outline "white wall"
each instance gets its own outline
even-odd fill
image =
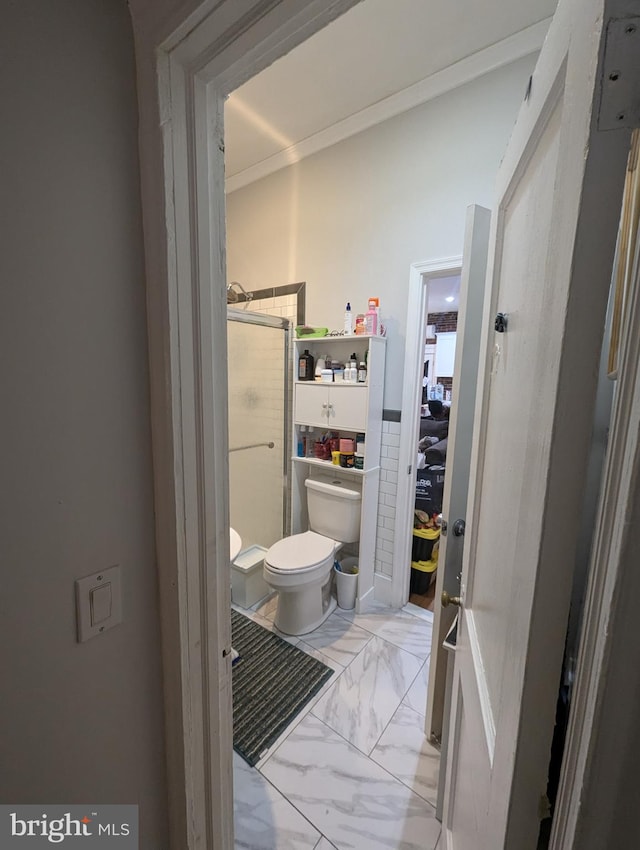
[[[3,477],[0,529],[2,575],[0,631],[2,694],[0,701],[0,798],[4,802],[140,802],[144,850],[166,848],[166,803],[159,628],[155,566],[144,283],[137,149],[137,110],[131,25],[126,0],[24,0],[3,5],[0,77],[4,82],[1,143],[3,247],[0,253],[2,398]],[[74,579],[117,563],[123,568],[124,624],[80,646],[75,640]]]
[[[369,295],[380,296],[381,314],[389,329],[386,375],[385,408],[400,409],[410,263],[455,255],[462,251],[466,207],[472,203],[492,206],[494,178],[535,61],[531,56],[399,116],[235,192],[227,197],[228,279],[238,280],[249,290],[301,281],[307,281],[307,321],[314,325],[340,328],[347,299],[355,310],[365,312]]]

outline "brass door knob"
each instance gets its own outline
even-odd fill
[[[451,596],[445,591],[443,591],[441,597],[441,603],[442,607],[447,607],[451,605],[459,607],[462,603],[460,597],[456,596]]]

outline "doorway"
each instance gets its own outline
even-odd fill
[[[437,574],[440,528],[437,518],[442,514],[444,488],[447,472],[447,456],[450,413],[453,400],[454,373],[460,286],[460,274],[450,274],[441,277],[428,278],[427,314],[424,320],[424,364],[421,385],[419,439],[416,448],[417,453],[411,563],[410,602],[433,612]]]
[[[394,571],[391,584],[390,601],[394,607],[402,607],[410,598],[414,511],[420,503],[428,515],[439,514],[442,510],[432,510],[435,504],[442,502],[442,493],[438,495],[435,502],[416,497],[419,459],[419,444],[429,430],[443,434],[445,426],[430,425],[428,403],[430,395],[442,394],[442,401],[444,407],[444,386],[441,394],[437,386],[437,372],[438,368],[436,352],[437,339],[427,335],[436,331],[428,327],[429,304],[432,282],[458,280],[462,270],[462,255],[417,263],[411,265],[409,283],[409,302],[402,402],[399,469],[407,470],[407,474],[399,478],[397,494],[397,520],[394,553]],[[444,482],[441,473],[436,482],[439,490]],[[426,484],[422,489],[426,496]]]
[[[177,352],[168,346],[185,392],[172,412],[184,464],[184,468],[168,473],[164,483],[173,494],[177,483],[186,499],[179,506],[187,521],[178,560],[180,578],[194,590],[191,606],[180,597],[180,623],[187,623],[187,655],[176,666],[180,674],[191,671],[202,690],[177,689],[172,708],[195,722],[188,734],[197,758],[180,762],[198,792],[204,789],[197,802],[204,802],[200,823],[188,825],[189,847],[194,835],[207,834],[212,846],[228,846],[228,836],[219,833],[227,822],[229,796],[212,794],[225,770],[225,702],[228,697],[228,648],[224,622],[225,596],[220,589],[220,575],[224,581],[226,506],[219,489],[225,476],[227,444],[225,430],[212,445],[208,442],[213,422],[213,399],[226,387],[213,354],[221,353],[215,332],[224,328],[219,293],[211,292],[210,281],[216,281],[223,292],[224,258],[219,239],[211,239],[211,233],[220,234],[223,218],[219,201],[194,190],[204,185],[210,168],[220,176],[222,138],[207,145],[209,127],[220,127],[220,92],[230,91],[229,79],[251,76],[245,65],[240,69],[238,56],[256,43],[238,45],[249,24],[241,9],[233,22],[227,43],[235,45],[231,55],[201,76],[192,71],[205,65],[202,49],[183,43],[171,69],[169,88],[175,86],[169,99],[179,132],[173,138],[171,170],[172,184],[178,188],[175,199],[181,251],[174,258],[177,272],[171,285],[168,312],[182,332]],[[270,39],[264,53],[273,58],[323,23],[298,16],[293,27],[288,27],[291,18],[276,16],[266,28]],[[202,617],[202,597],[210,603],[218,617]],[[218,20],[211,34],[230,28],[229,20]],[[261,8],[253,20],[265,21],[272,12]],[[191,225],[201,238],[189,239]],[[176,286],[176,279],[187,282],[186,290]],[[200,30],[197,43],[214,43],[206,40]],[[214,92],[206,87],[214,80],[218,88]],[[330,11],[337,13],[338,4],[333,4]],[[224,647],[221,660],[217,655],[220,647]],[[321,14],[316,3],[312,12]],[[182,787],[177,783],[176,798]],[[187,127],[184,139],[179,135]]]

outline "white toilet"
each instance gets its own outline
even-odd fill
[[[310,530],[283,539],[272,546],[265,555],[263,572],[266,583],[278,593],[278,605],[274,623],[284,634],[299,635],[310,632],[319,626],[337,606],[330,592],[334,558],[342,544],[355,542],[359,539],[361,500],[361,492],[332,477],[324,477],[305,480]]]

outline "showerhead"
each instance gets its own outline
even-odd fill
[[[239,295],[234,288],[238,288],[244,296],[246,302],[250,302],[253,298],[253,293],[246,291],[242,285],[236,281],[227,284],[227,304],[239,302]]]

